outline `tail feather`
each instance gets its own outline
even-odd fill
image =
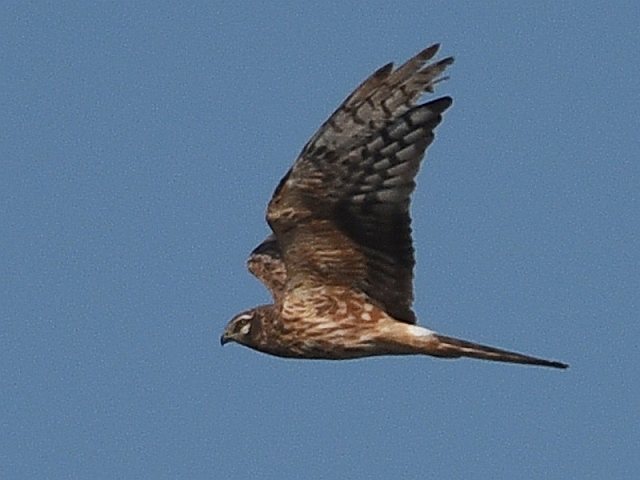
[[[483,345],[455,338],[436,334],[432,335],[438,342],[435,353],[431,348],[429,354],[441,357],[450,358],[468,357],[503,362],[533,365],[564,369],[568,368],[569,365],[561,362],[548,360],[488,346]]]

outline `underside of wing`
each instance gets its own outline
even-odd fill
[[[247,266],[250,272],[255,276],[263,283],[273,296],[275,302],[282,298],[287,278],[286,269],[276,237],[273,234],[268,236],[265,240],[252,251],[247,261]]]
[[[358,86],[343,102],[311,138],[301,152],[299,159],[320,153],[326,149],[338,152],[348,150],[369,137],[371,133],[384,126],[414,106],[417,100],[426,92],[433,92],[436,84],[447,78],[441,75],[453,61],[452,56],[427,64],[439,50],[439,43],[428,47],[394,70],[392,62],[380,68]]]
[[[445,97],[417,106],[416,101],[424,92],[432,90],[446,67],[452,63],[451,58],[427,64],[439,47],[433,46],[424,50],[396,70],[390,64],[378,70],[354,91],[306,145],[295,164],[278,186],[269,205],[267,218],[276,236],[287,270],[287,289],[319,284],[342,285],[366,293],[369,298],[398,320],[413,323],[416,318],[412,310],[414,253],[412,243],[409,210],[410,196],[415,187],[415,178],[426,149],[433,139],[435,127],[442,121],[442,114],[451,104],[451,98]]]

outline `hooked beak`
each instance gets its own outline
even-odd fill
[[[227,334],[226,332],[222,334],[220,338],[220,345],[223,346],[231,341],[231,339]]]

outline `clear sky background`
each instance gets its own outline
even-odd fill
[[[471,478],[513,479],[634,478],[640,466],[640,327],[640,161],[640,4],[636,2],[466,2],[421,0],[410,2],[221,2],[4,2],[0,14],[0,478],[376,479]],[[561,371],[467,360],[449,361],[412,357],[335,362],[282,360],[217,342],[224,325],[237,312],[268,300],[267,291],[244,270],[247,253],[268,233],[263,214],[272,191],[310,135],[361,79],[389,61],[401,62],[434,41],[457,60],[437,92],[455,97],[420,173],[412,205],[417,256],[415,308],[422,324],[444,333],[568,362],[572,368]]]

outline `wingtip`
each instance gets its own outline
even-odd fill
[[[550,367],[560,369],[568,369],[570,365],[568,364],[556,361],[550,361],[548,365]]]
[[[455,60],[453,56],[450,56],[443,59],[438,62],[438,65],[447,66],[448,66],[454,63]]]
[[[375,77],[386,75],[390,73],[393,69],[394,64],[393,62],[389,62],[376,70],[373,75]]]
[[[419,56],[423,56],[429,58],[433,57],[439,50],[441,46],[442,45],[438,42],[435,43],[427,47],[421,52],[420,52]]]
[[[281,254],[279,246],[275,235],[271,234],[260,244],[250,253],[249,259],[255,256],[260,255],[266,255],[270,256],[274,258],[280,258]]]
[[[423,105],[429,108],[429,110],[433,111],[440,114],[449,108],[453,103],[453,98],[449,96],[444,96],[427,103]]]

